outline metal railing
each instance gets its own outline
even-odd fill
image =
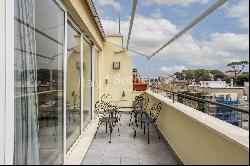
[[[164,96],[171,99],[173,103],[178,102],[186,105],[202,112],[215,117],[219,119],[227,122],[233,125],[237,126],[246,130],[249,130],[249,110],[246,110],[241,108],[212,101],[185,94],[168,90],[162,88],[156,87],[152,87],[151,85],[150,90],[150,91]]]

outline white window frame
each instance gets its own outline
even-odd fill
[[[0,87],[1,85],[0,92],[0,97],[1,103],[0,114],[1,124],[0,135],[1,133],[0,141],[1,145],[5,145],[0,149],[0,163],[7,165],[13,165],[14,147],[14,90],[14,0],[1,0],[0,3],[1,8],[0,15],[0,19],[3,21],[0,21],[1,33],[0,37],[1,43],[0,41],[1,55],[0,53],[1,68],[0,72],[1,78]]]
[[[92,105],[92,120],[94,120],[95,116],[95,89],[96,91],[95,86],[96,86],[95,81],[96,76],[95,74],[96,68],[96,64],[95,63],[97,58],[98,58],[98,64],[97,64],[99,67],[98,66],[99,71],[98,72],[100,73],[100,50],[94,45],[92,47],[92,103],[91,101]],[[97,86],[99,94],[98,94],[100,98],[99,81]],[[96,54],[96,50],[97,52],[98,50],[99,54]],[[100,74],[99,76],[98,80],[100,81]]]
[[[80,32],[81,36],[80,45],[81,65],[81,136],[84,132],[83,119],[84,117],[83,112],[84,104],[83,97],[84,93],[83,91],[84,77],[83,65],[84,61],[84,50],[83,45],[85,41],[90,46],[90,50],[91,52],[89,56],[90,60],[90,68],[91,72],[89,73],[90,75],[92,86],[93,84],[93,77],[94,75],[93,70],[94,64],[93,66],[93,61],[92,57],[94,57],[94,51],[93,51],[95,47],[92,43],[90,39],[88,38],[86,34],[83,30],[77,23],[69,13],[68,14],[68,20],[77,31]],[[89,97],[91,100],[89,104],[90,104],[90,108],[89,115],[92,121],[93,120],[94,110],[94,108],[95,104],[93,103],[94,99],[93,92],[93,86],[90,87],[90,92]]]
[[[82,135],[84,130],[83,125],[83,105],[84,107],[83,102],[83,78],[84,80],[83,75],[83,33],[82,31],[74,21],[71,17],[72,16],[68,15],[67,20],[67,27],[68,25],[68,21],[71,25],[69,26],[72,26],[76,31],[80,33],[80,59],[81,67],[80,72],[81,70],[80,79],[80,97],[81,95],[80,101],[81,103],[80,108],[81,106],[80,111],[80,136],[78,138]],[[66,156],[68,156],[70,154],[70,150],[66,152]],[[67,58],[68,60],[68,55],[66,56]],[[66,76],[65,75],[67,81],[67,75]],[[74,144],[71,146],[74,147]],[[67,71],[67,67],[66,65],[66,69]],[[66,84],[67,86],[67,82],[66,81]],[[64,118],[67,119],[67,118],[68,117]],[[67,142],[67,137],[66,140]],[[76,141],[75,144],[77,141],[76,139]],[[67,146],[66,149],[67,151]],[[67,63],[66,61],[65,63]],[[66,115],[67,117],[67,114]]]
[[[1,145],[4,145],[4,153],[0,148],[0,155],[4,155],[4,157],[0,157],[0,164],[10,165],[14,165],[14,139],[15,127],[14,123],[15,119],[14,108],[14,97],[15,79],[14,75],[15,73],[15,69],[14,62],[15,64],[14,43],[14,0],[0,0],[1,11],[0,12],[1,17],[0,27],[5,29],[0,31],[5,34],[3,36],[1,33],[0,40],[0,44],[1,52],[0,60],[5,65],[1,65],[0,75],[4,76],[0,82],[0,99],[1,103],[0,110],[0,125],[4,127],[4,131],[0,130],[0,134],[5,137],[0,137],[0,141]],[[65,22],[65,50],[64,57],[67,57],[67,11],[64,5],[58,0],[54,0],[64,12]],[[63,164],[66,160],[66,145],[65,147],[66,139],[66,119],[64,118],[63,125],[64,134],[63,141]],[[66,110],[66,101],[64,98],[64,116],[65,118]],[[64,83],[66,79],[64,76]]]
[[[67,147],[66,148],[67,143],[66,128],[67,128],[66,125],[67,121],[66,123],[67,105],[66,95],[67,83],[67,51],[67,22],[68,18],[67,11],[66,7],[62,4],[60,0],[54,0],[58,5],[64,12],[64,46],[64,61],[63,72],[64,70],[63,79],[64,79],[63,82],[64,87],[63,88],[64,95],[63,100],[63,146],[63,164],[67,162],[66,161]]]
[[[5,133],[4,135],[5,127],[5,87],[5,65],[5,46],[6,48],[5,41],[5,4],[6,4],[5,0],[0,0],[0,74],[2,82],[1,80],[0,83],[0,145],[4,145],[5,144],[4,140]],[[4,165],[4,156],[5,149],[4,151],[4,146],[0,146],[0,165]]]

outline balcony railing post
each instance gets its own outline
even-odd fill
[[[173,103],[175,103],[175,92],[173,92]]]

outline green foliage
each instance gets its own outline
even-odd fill
[[[239,62],[232,62],[228,64],[228,67],[239,66],[246,65],[244,66],[249,65],[249,62],[247,61],[241,61]]]
[[[49,82],[50,78],[50,71],[46,69],[39,69],[37,72],[37,80],[43,82],[41,83],[45,83]]]
[[[239,75],[235,78],[234,82],[235,80],[236,85],[240,86],[244,86],[244,82],[249,82],[249,74],[241,74],[243,75]]]
[[[40,69],[38,70],[37,71],[37,80],[43,82],[41,83],[46,83],[50,81],[50,70],[46,69]],[[59,70],[52,70],[52,74],[53,80],[57,80],[56,81],[63,78],[63,72]]]
[[[235,76],[236,78],[238,74],[239,75],[244,69],[248,64],[249,66],[249,62],[247,61],[240,61],[238,62],[232,62],[227,65],[227,66],[232,68],[235,72]]]
[[[205,81],[211,81],[212,79],[210,75],[210,72],[207,70],[201,69],[199,69],[194,72],[194,77],[196,81],[196,82]]]
[[[222,72],[218,70],[212,70],[209,72],[213,75],[213,79],[216,80],[221,79],[223,81],[227,81],[225,82],[230,83],[230,78]]]
[[[195,75],[193,70],[189,70],[185,71],[185,76],[186,80],[194,80],[195,79]]]

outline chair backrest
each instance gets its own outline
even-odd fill
[[[101,98],[101,100],[96,102],[95,105],[95,110],[98,114],[99,115],[106,116],[104,115],[109,114],[106,112],[111,112],[107,110],[113,110],[115,113],[118,109],[116,105],[115,107],[113,103],[112,105],[112,98],[110,94],[104,94]]]
[[[149,114],[150,112],[149,116],[155,121],[157,121],[158,118],[161,110],[162,108],[161,104],[163,103],[159,102],[157,103],[155,103],[149,110]]]
[[[108,108],[111,102],[112,101],[108,101],[108,99],[107,101],[109,94],[104,94],[101,98],[101,100],[97,101],[95,104],[95,111],[98,112],[99,112]]]
[[[133,105],[134,109],[139,108],[139,109],[143,108],[145,111],[147,109],[149,101],[149,98],[145,95],[143,94],[135,97],[135,102],[134,100]]]

